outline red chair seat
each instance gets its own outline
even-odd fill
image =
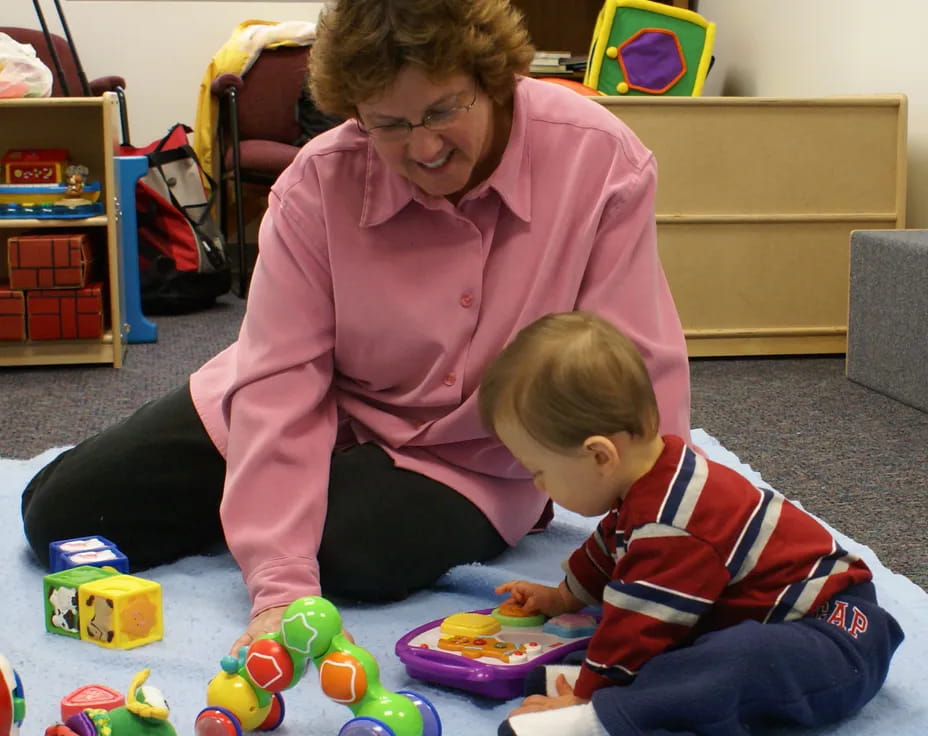
[[[299,147],[271,140],[242,140],[239,147],[240,165],[243,172],[247,172],[246,178],[255,174],[261,174],[275,178],[290,164],[298,151]],[[225,169],[231,169],[233,165],[233,158],[232,149],[227,149],[224,158]]]

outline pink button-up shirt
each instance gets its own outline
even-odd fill
[[[221,512],[226,538],[253,599],[253,613],[320,591],[316,556],[326,514],[330,456],[338,438],[378,443],[400,467],[426,475],[457,490],[482,510],[509,544],[516,544],[537,519],[546,500],[512,456],[480,425],[475,394],[484,368],[518,330],[547,312],[586,309],[610,319],[640,347],[654,383],[661,413],[661,431],[689,438],[689,380],[686,350],[680,323],[657,254],[654,209],[656,166],[652,155],[625,125],[604,108],[558,85],[521,78],[516,88],[510,141],[495,172],[453,206],[446,199],[429,196],[386,167],[352,121],[310,141],[274,185],[260,233],[260,254],[251,283],[248,307],[238,340],[191,376],[191,393],[203,423],[228,465]]]

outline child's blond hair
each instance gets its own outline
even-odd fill
[[[546,315],[523,329],[484,372],[479,391],[479,411],[483,422],[492,432],[502,418],[513,418],[539,443],[552,449],[578,448],[589,436],[626,432],[648,440],[658,432],[659,413],[652,385],[641,355],[632,342],[607,321],[591,313],[579,311]]]

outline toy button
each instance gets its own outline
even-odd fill
[[[501,624],[493,617],[485,614],[473,613],[457,613],[444,618],[440,627],[441,633],[448,635],[489,637],[501,630]]]
[[[472,639],[468,637],[452,636],[440,638],[437,645],[440,650],[459,652],[462,656],[472,659],[478,659],[482,657],[486,657],[498,659],[505,663],[510,663],[510,657],[514,652],[518,651],[514,643],[502,642],[494,638],[488,639]]]
[[[454,372],[450,372],[444,377],[443,382],[445,385],[451,387],[456,383],[456,375]]]
[[[465,308],[470,308],[474,302],[474,298],[472,294],[468,292],[465,293],[460,296],[460,305]]]

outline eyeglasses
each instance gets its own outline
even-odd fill
[[[414,124],[406,120],[366,128],[358,117],[356,120],[357,126],[361,132],[378,140],[386,142],[397,142],[407,139],[415,128],[422,127],[431,131],[442,131],[448,129],[458,122],[461,117],[475,106],[477,99],[477,87],[475,86],[473,100],[467,105],[457,105],[449,108],[433,110],[426,113],[420,123]]]

